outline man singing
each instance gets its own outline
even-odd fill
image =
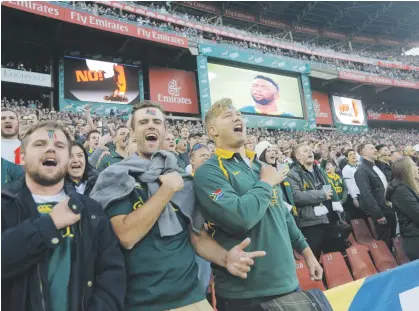
[[[236,275],[245,278],[253,257],[263,256],[264,252],[247,253],[242,250],[251,242],[247,240],[230,246],[228,252],[214,241],[203,228],[203,219],[195,209],[193,188],[191,181],[180,176],[176,158],[171,152],[160,151],[166,136],[165,117],[160,105],[149,101],[145,101],[133,107],[131,129],[138,146],[137,155],[112,165],[102,172],[92,192],[92,198],[102,203],[111,220],[112,225],[120,241],[125,258],[128,280],[124,311],[138,311],[187,310],[208,311],[212,310],[198,282],[198,270],[195,260],[195,253]]]
[[[3,289],[2,308],[6,310],[23,311],[52,311],[107,310],[122,311],[126,284],[126,277],[123,257],[118,245],[118,241],[102,208],[97,202],[75,192],[74,188],[64,186],[64,178],[67,173],[70,151],[70,138],[61,125],[51,122],[40,123],[29,130],[22,142],[22,163],[25,169],[25,177],[2,187],[1,207],[2,211],[2,285]]]
[[[277,104],[279,100],[280,96],[280,90],[278,84],[270,78],[262,75],[257,75],[254,80],[251,87],[251,95],[256,105],[247,106],[240,109],[241,112],[246,113],[266,114],[287,117],[293,117],[293,115],[289,113],[285,112],[281,112]]]
[[[244,149],[246,138],[246,129],[240,112],[235,109],[230,99],[223,99],[212,105],[205,118],[206,127],[211,139],[215,141],[217,148],[215,154],[198,169],[194,176],[195,190],[204,216],[211,224],[214,239],[224,247],[228,249],[240,242],[244,238],[251,238],[252,244],[248,247],[249,251],[259,249],[266,251],[267,256],[256,260],[256,265],[248,272],[245,280],[232,276],[223,267],[213,267],[217,298],[217,307],[219,311],[245,311],[262,310],[261,303],[274,299],[279,296],[294,292],[299,288],[293,252],[293,248],[304,255],[312,278],[321,281],[323,271],[296,225],[294,219],[284,204],[280,184],[286,178],[287,170],[278,173],[275,167],[264,165],[255,158],[255,153]]]

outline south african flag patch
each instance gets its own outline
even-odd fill
[[[212,193],[211,194],[210,196],[211,198],[214,202],[220,199],[224,196],[224,193],[222,189],[218,189]]]

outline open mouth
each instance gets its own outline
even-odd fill
[[[235,124],[233,131],[234,129],[234,133],[235,132],[243,133],[243,125],[241,124],[237,124],[236,126]]]
[[[170,143],[169,146],[171,148],[175,148],[175,144],[174,143]]]
[[[55,167],[57,166],[57,162],[56,159],[52,158],[48,158],[42,161],[42,163],[43,166],[51,167]]]
[[[81,169],[81,165],[79,164],[73,164],[72,166],[71,164],[71,169]]]
[[[145,136],[146,141],[154,143],[158,141],[157,140],[158,138],[156,134],[150,133]]]
[[[13,128],[11,124],[6,124],[5,127],[5,129],[12,129]]]

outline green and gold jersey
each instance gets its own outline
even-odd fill
[[[190,242],[189,221],[179,210],[175,208],[178,219],[184,230],[180,233],[173,236],[161,237],[157,221],[147,235],[130,250],[123,249],[127,274],[127,290],[125,300],[125,311],[158,311],[179,308],[203,300],[204,296],[199,287],[198,278],[198,270],[195,260],[195,252]],[[126,215],[143,206],[148,199],[147,185],[138,183],[132,193],[127,197],[110,205],[106,211],[110,218],[120,215]]]

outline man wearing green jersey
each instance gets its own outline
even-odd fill
[[[305,257],[312,279],[321,280],[323,271],[313,254],[284,203],[280,183],[285,179],[287,171],[279,172],[272,166],[265,166],[255,158],[255,153],[244,149],[246,138],[246,129],[241,114],[233,105],[231,99],[223,99],[212,105],[205,118],[207,131],[216,144],[216,153],[198,169],[194,176],[194,186],[203,216],[209,221],[214,232],[212,237],[224,248],[229,249],[245,238],[252,238],[252,244],[249,249],[260,249],[266,251],[267,256],[257,259],[256,265],[247,273],[247,279],[240,279],[231,275],[222,267],[213,267],[217,299],[217,307],[219,311],[231,311],[235,310],[246,311],[263,310],[260,305],[279,296],[296,291],[299,287],[293,253],[293,248]]]

